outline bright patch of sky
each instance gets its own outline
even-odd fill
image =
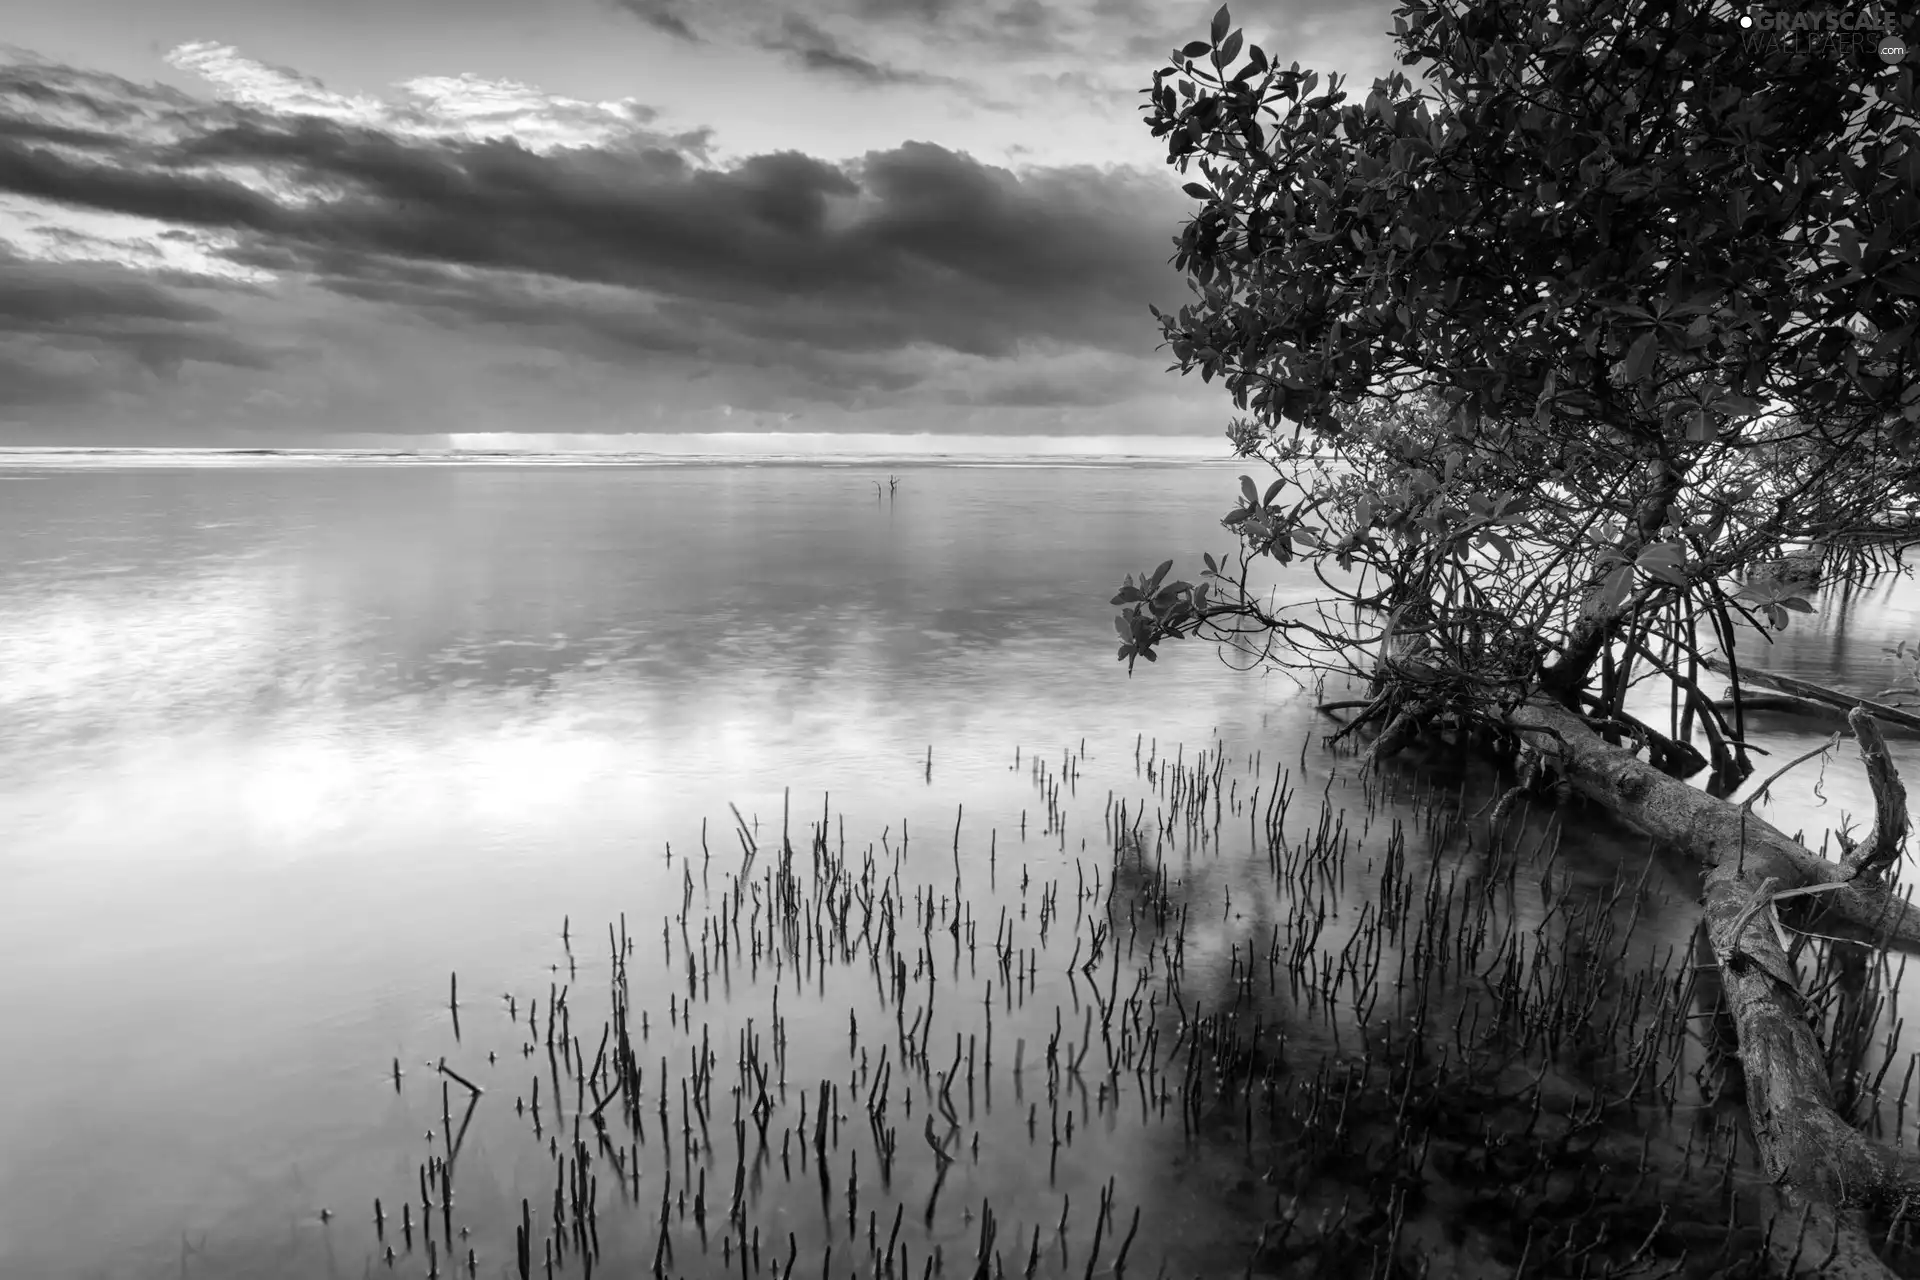
[[[55,263],[107,262],[143,271],[171,271],[243,283],[266,283],[274,278],[272,274],[234,261],[222,253],[239,243],[236,234],[196,228],[190,229],[139,216],[55,206],[28,197],[0,194],[0,246],[9,243],[25,257]]]
[[[536,152],[571,147],[602,147],[624,141],[642,130],[657,114],[634,98],[589,102],[547,93],[527,84],[466,74],[420,76],[397,84],[391,98],[335,92],[317,78],[250,58],[232,46],[202,40],[178,45],[165,56],[169,64],[202,77],[226,100],[278,113],[315,116],[347,124],[415,138],[510,139]]]

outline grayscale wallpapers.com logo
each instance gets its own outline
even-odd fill
[[[1753,3],[1737,19],[1749,47],[1756,48],[1769,44],[1794,44],[1810,47],[1871,49],[1889,68],[1905,60],[1910,49],[1903,38],[1892,30],[1892,24],[1879,13],[1831,8],[1788,12]]]

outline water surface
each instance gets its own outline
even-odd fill
[[[541,1059],[520,1060],[501,996],[541,999],[568,975],[567,919],[582,988],[606,985],[606,927],[622,912],[655,972],[634,982],[657,1027],[669,1005],[656,933],[696,880],[695,912],[712,909],[743,862],[730,804],[769,842],[790,795],[796,829],[828,805],[854,857],[910,839],[909,878],[951,912],[964,894],[982,935],[1004,904],[1030,933],[1043,886],[1065,886],[1069,922],[1081,878],[1111,863],[1106,796],[1151,799],[1134,753],[1226,756],[1243,800],[1283,761],[1316,802],[1331,762],[1301,749],[1311,705],[1285,677],[1236,670],[1201,645],[1174,644],[1132,678],[1115,658],[1109,599],[1124,574],[1231,548],[1217,522],[1235,493],[1234,467],[904,467],[894,500],[875,500],[888,471],[857,467],[293,466],[17,468],[0,492],[0,1022],[0,1276],[358,1275],[376,1255],[369,1201],[407,1195],[441,1106],[428,1063],[458,1044],[487,1089],[473,1215],[539,1198],[552,1173],[509,1141],[511,1106]],[[950,1215],[911,1229],[960,1253],[982,1201],[1091,1204],[1110,1175],[1121,1203],[1165,1206],[1136,1259],[1150,1270],[1181,1234],[1200,1231],[1214,1165],[1186,1176],[1180,1124],[1123,1124],[1096,1106],[1105,1138],[1052,1175],[1024,1149],[1024,1115],[1011,1112],[945,1199]],[[1764,665],[1871,693],[1886,684],[1879,648],[1920,632],[1911,583],[1794,622]],[[1286,913],[1242,813],[1174,873],[1217,920],[1193,935],[1195,954],[1226,966]],[[1863,826],[1872,806],[1854,759],[1841,755],[1817,796],[1779,785],[1767,816],[1814,839],[1845,810]],[[843,1012],[875,1000],[874,983],[851,981],[828,998],[787,1007],[809,1062],[847,1064]],[[1661,864],[1642,926],[1650,944],[1685,946],[1693,919],[1686,869]],[[1641,841],[1583,828],[1560,856],[1596,883],[1647,860]],[[1076,993],[1052,966],[1022,998],[1035,1029]],[[1818,742],[1820,727],[1777,721],[1760,738],[1782,761]],[[1070,769],[1065,830],[1050,829],[1042,793]],[[459,971],[465,1041],[449,1041],[448,980]],[[1461,775],[1459,761],[1430,750],[1409,762]],[[510,1274],[494,1236],[481,1274]],[[1894,744],[1909,779],[1920,769],[1911,743]],[[1309,588],[1281,570],[1282,598]]]

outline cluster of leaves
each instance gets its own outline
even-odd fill
[[[1786,46],[1746,49],[1731,5],[1692,0],[1630,5],[1623,0],[1488,0],[1460,5],[1409,0],[1395,21],[1403,61],[1432,63],[1439,112],[1398,73],[1346,108],[1336,78],[1316,97],[1317,73],[1281,68],[1256,44],[1231,74],[1243,42],[1223,6],[1209,41],[1191,43],[1153,77],[1148,124],[1183,172],[1195,163],[1207,180],[1184,188],[1204,205],[1180,239],[1175,266],[1190,271],[1207,305],[1159,318],[1176,356],[1269,417],[1338,431],[1332,402],[1367,395],[1396,374],[1430,375],[1466,425],[1572,417],[1619,429],[1648,423],[1698,444],[1721,437],[1777,400],[1830,423],[1887,423],[1897,450],[1911,452],[1920,405],[1911,375],[1920,289],[1920,135],[1915,134],[1913,70],[1810,59]],[[1257,311],[1258,329],[1235,325]]]
[[[1133,575],[1128,575],[1123,586],[1110,603],[1126,607],[1114,622],[1121,641],[1118,658],[1129,662],[1130,672],[1134,658],[1143,657],[1150,661],[1158,660],[1151,643],[1158,634],[1170,634],[1203,618],[1207,608],[1208,585],[1177,581],[1161,584],[1174,563],[1168,559],[1150,575],[1143,573],[1137,586]],[[1209,556],[1209,569],[1214,566]]]
[[[1693,618],[1704,612],[1730,643],[1734,618],[1778,628],[1811,603],[1750,571],[1796,538],[1842,538],[1875,545],[1919,542],[1911,505],[1920,495],[1920,144],[1913,70],[1814,58],[1783,45],[1746,49],[1730,5],[1705,0],[1405,0],[1395,24],[1403,62],[1428,64],[1432,99],[1396,73],[1357,104],[1297,64],[1285,69],[1233,26],[1227,9],[1153,77],[1146,120],[1202,205],[1175,243],[1197,301],[1158,319],[1180,371],[1220,377],[1246,418],[1228,429],[1238,454],[1271,462],[1284,481],[1261,492],[1250,477],[1226,525],[1242,538],[1242,561],[1205,608],[1156,610],[1132,600],[1123,657],[1149,656],[1154,641],[1240,622],[1347,650],[1379,639],[1355,619],[1417,604],[1427,633],[1461,670],[1487,650],[1556,654],[1577,685],[1615,636],[1692,644]],[[1250,563],[1299,559],[1345,574],[1313,623],[1262,605],[1246,587]]]
[[[1743,585],[1735,597],[1750,601],[1763,610],[1776,630],[1785,630],[1789,623],[1789,610],[1805,614],[1815,613],[1814,605],[1800,593],[1794,585],[1774,580],[1765,579]]]

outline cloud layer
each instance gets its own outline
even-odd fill
[[[1166,261],[1190,205],[1171,171],[1116,165],[1006,169],[925,140],[834,161],[788,149],[716,163],[709,130],[668,126],[663,110],[631,98],[592,102],[471,75],[415,77],[382,97],[336,91],[312,76],[206,41],[178,44],[166,60],[211,87],[213,98],[0,49],[0,441],[49,441],[138,407],[154,433],[225,422],[231,429],[509,430],[511,415],[548,411],[538,430],[703,429],[699,414],[743,411],[874,430],[869,414],[913,415],[912,429],[1166,433],[1224,417],[1219,399],[1168,376],[1147,305],[1177,306],[1184,289]],[[604,0],[674,42],[743,38],[812,72],[862,86],[960,86],[978,102],[992,93],[887,51],[889,42],[936,55],[944,44],[1002,42],[1042,54],[1090,29],[1124,45],[1163,24],[1129,0],[1055,11],[1018,0],[997,14],[936,0],[841,0],[841,9],[775,13],[753,5]],[[861,22],[871,34],[857,49],[843,35]]]

